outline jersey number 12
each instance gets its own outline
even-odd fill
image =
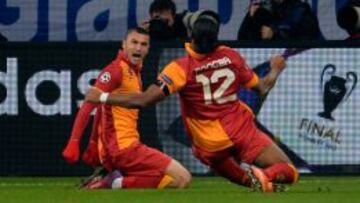
[[[233,71],[227,68],[226,69],[222,69],[214,71],[210,78],[209,78],[203,74],[200,74],[196,76],[196,81],[202,84],[203,88],[203,92],[205,104],[212,104],[214,99],[215,103],[221,104],[225,103],[229,101],[233,101],[237,99],[236,93],[226,96],[224,96],[224,93],[230,86],[235,80],[235,75]],[[222,78],[225,77],[225,79],[219,87],[213,92],[211,92],[211,84],[214,84],[218,82],[220,78]]]

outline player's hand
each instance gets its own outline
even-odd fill
[[[96,103],[100,103],[100,97],[101,93],[103,93],[102,91],[96,88],[92,87],[87,93],[85,98],[85,102]]]
[[[77,162],[78,161],[80,152],[79,147],[79,140],[72,140],[70,139],[67,144],[67,145],[64,150],[63,149],[62,155],[66,161],[70,164],[73,164]]]
[[[146,20],[141,23],[141,27],[148,31],[149,31],[150,27],[150,19]]]
[[[272,70],[276,71],[277,73],[281,73],[282,70],[285,69],[286,65],[286,62],[284,57],[280,55],[277,55],[272,58],[271,58],[270,62],[270,66]]]
[[[87,147],[82,156],[82,160],[88,165],[94,167],[98,166],[100,163],[98,152],[97,146],[98,147],[96,142],[90,140],[90,141]]]

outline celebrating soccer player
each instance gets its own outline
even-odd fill
[[[79,158],[79,142],[90,116],[91,111],[97,107],[97,111],[94,120],[94,124],[90,142],[86,151],[83,156],[84,161],[93,166],[100,164],[106,168],[109,172],[105,177],[94,177],[84,186],[89,189],[106,188],[162,188],[166,187],[177,188],[184,188],[189,185],[191,178],[190,173],[177,161],[157,150],[146,146],[139,141],[139,134],[137,128],[138,110],[128,109],[122,107],[103,104],[93,104],[85,102],[81,107],[77,115],[71,136],[66,147],[63,152],[64,158],[70,163],[75,163]],[[106,92],[111,92],[119,94],[127,93],[129,94],[140,93],[142,89],[140,75],[143,59],[148,54],[150,37],[147,31],[141,28],[136,28],[129,31],[123,41],[122,48],[116,59],[109,64],[100,74],[97,79],[95,86],[98,90]]]

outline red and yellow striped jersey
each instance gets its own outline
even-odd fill
[[[212,53],[205,55],[198,54],[191,48],[190,44],[185,44],[187,55],[168,64],[157,78],[167,85],[170,93],[179,92],[181,103],[182,114],[185,124],[194,144],[203,149],[211,152],[221,150],[233,145],[233,138],[245,135],[247,130],[247,125],[245,124],[249,119],[253,119],[253,114],[249,107],[243,103],[238,99],[237,94],[240,86],[244,86],[250,88],[256,85],[259,79],[249,67],[238,53],[230,48],[225,46],[220,46]]]
[[[121,149],[127,148],[129,146],[135,141],[139,141],[139,134],[137,129],[138,113],[138,109],[127,109],[119,106],[102,104],[101,124],[98,129],[99,133],[99,147],[100,157],[111,151],[111,153],[116,153]],[[123,52],[120,52],[117,58],[100,73],[97,79],[95,86],[105,92],[120,94],[139,93],[142,91],[142,85],[140,71],[141,67],[133,65],[126,59]]]

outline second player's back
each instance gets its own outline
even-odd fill
[[[235,51],[230,48],[224,46],[220,46],[213,52],[199,59],[199,55],[195,55],[190,52],[188,56],[176,61],[185,69],[186,75],[186,84],[180,92],[180,96],[182,105],[182,109],[185,116],[200,119],[216,119],[236,110],[240,105],[237,95],[240,84],[245,84],[253,78],[253,72],[246,65],[241,56]]]

